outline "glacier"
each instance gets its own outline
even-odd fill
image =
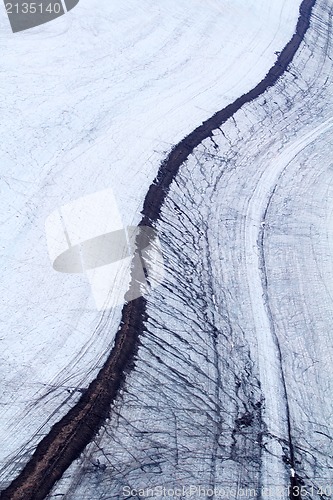
[[[332,336],[328,330],[332,315],[331,290],[330,132],[332,127],[330,2],[318,1],[305,39],[285,75],[261,97],[241,109],[190,154],[170,187],[156,228],[162,239],[168,275],[163,285],[147,297],[147,317],[136,360],[102,430],[64,475],[49,498],[121,498],[122,487],[202,486],[261,489],[279,484],[285,493],[294,474],[312,498],[332,482],[331,426],[332,418]],[[56,274],[48,260],[44,231],[45,219],[55,208],[76,198],[110,186],[116,189],[124,224],[138,223],[144,197],[157,172],[158,165],[172,146],[201,122],[257,84],[263,78],[296,28],[299,2],[236,2],[192,2],[190,6],[169,1],[162,7],[147,1],[105,4],[101,14],[92,0],[63,18],[12,39],[2,65],[6,73],[5,118],[2,132],[7,151],[3,155],[3,264],[1,268],[4,306],[1,367],[4,391],[1,414],[3,478],[5,486],[26,463],[41,438],[78,399],[105,361],[120,322],[121,308],[101,314],[95,310],[87,283],[81,277]],[[13,48],[21,57],[20,76],[13,64]],[[110,19],[114,19],[114,32],[110,32]],[[8,33],[0,41],[8,45]],[[31,116],[31,105],[38,110]]]

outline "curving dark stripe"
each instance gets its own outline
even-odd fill
[[[126,378],[126,374],[133,368],[140,337],[146,318],[146,300],[142,297],[126,304],[123,308],[120,328],[116,335],[114,346],[104,366],[77,403],[59,422],[55,424],[39,444],[30,460],[18,476],[0,495],[1,500],[43,500],[66,470],[98,432],[110,413],[110,408]],[[258,85],[204,122],[175,146],[161,165],[157,177],[149,189],[144,201],[140,226],[150,226],[158,220],[162,206],[172,182],[182,165],[197,146],[205,139],[212,136],[213,130],[219,127],[241,109],[244,104],[249,103],[261,95],[270,87],[274,85],[287,69],[298,49],[310,25],[311,13],[317,0],[303,0],[295,33],[278,57],[276,62],[265,77]]]

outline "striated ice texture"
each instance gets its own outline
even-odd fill
[[[163,285],[148,296],[148,317],[133,371],[128,375],[125,387],[112,410],[112,416],[95,440],[65,474],[49,498],[84,499],[141,498],[138,489],[164,487],[173,489],[185,487],[185,495],[196,488],[193,498],[219,498],[218,492],[200,491],[198,487],[224,489],[228,493],[246,491],[262,499],[269,490],[271,498],[289,498],[291,479],[295,477],[307,498],[332,498],[333,474],[333,379],[332,370],[333,348],[333,124],[331,18],[329,2],[319,1],[315,8],[309,32],[289,69],[274,87],[241,110],[195,150],[174,180],[156,227],[162,244],[166,273]],[[173,498],[170,490],[164,497]]]
[[[40,26],[13,34],[4,8],[0,9],[0,35],[2,83],[1,88],[2,116],[1,124],[0,273],[1,320],[0,325],[0,367],[1,389],[0,414],[0,483],[2,489],[15,477],[31,456],[37,444],[76,402],[99,371],[112,347],[121,316],[121,305],[107,311],[97,311],[91,284],[83,273],[69,274],[56,272],[50,259],[45,223],[50,215],[80,199],[111,189],[115,196],[123,226],[137,226],[143,201],[160,164],[172,147],[202,122],[252,88],[262,79],[276,60],[276,51],[280,51],[291,38],[296,25],[300,0],[211,0],[207,1],[151,0],[89,0],[80,2],[68,13]],[[104,283],[104,275],[95,280]],[[103,296],[104,287],[97,286]]]

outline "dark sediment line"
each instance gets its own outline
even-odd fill
[[[0,498],[4,500],[43,500],[65,471],[80,454],[97,433],[110,413],[110,408],[125,380],[126,375],[133,367],[138,346],[140,334],[143,330],[146,317],[146,301],[142,297],[126,304],[123,308],[120,328],[116,336],[114,346],[104,366],[75,406],[56,424],[38,445],[32,457],[18,476],[7,488],[0,493]],[[287,69],[300,45],[309,27],[312,10],[317,0],[303,0],[295,33],[290,41],[279,55],[276,62],[262,81],[254,88],[220,111],[215,114],[176,145],[161,165],[157,177],[149,189],[144,202],[140,226],[150,226],[158,220],[162,206],[172,182],[181,166],[197,146],[205,139],[212,136],[212,132],[234,115],[245,104],[254,100],[275,84]]]

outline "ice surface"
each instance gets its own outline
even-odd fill
[[[2,476],[5,483],[14,476],[48,428],[66,412],[96,373],[109,350],[119,323],[120,307],[107,312],[97,312],[88,282],[82,275],[55,273],[48,255],[45,220],[61,207],[105,189],[113,189],[123,225],[137,224],[144,196],[168,150],[201,122],[257,84],[276,60],[275,52],[281,50],[294,32],[300,2],[277,0],[162,2],[82,0],[68,15],[29,31],[12,35],[5,12],[1,12],[2,92],[2,198],[1,281],[2,291],[1,374],[3,389],[0,417]],[[293,310],[278,314],[284,278],[277,269],[289,268],[282,239],[270,233],[271,220],[262,227],[264,203],[280,171],[309,143],[312,133],[323,169],[321,135],[329,132],[331,112],[329,76],[328,7],[320,0],[312,28],[289,73],[269,95],[238,113],[214,138],[197,149],[175,183],[161,223],[170,274],[164,288],[151,296],[149,306],[150,320],[136,369],[130,377],[127,398],[117,403],[118,413],[98,438],[107,458],[92,445],[76,468],[70,469],[71,485],[62,482],[58,488],[70,488],[69,498],[93,498],[91,491],[111,491],[115,499],[122,484],[158,484],[162,471],[164,483],[200,481],[208,485],[223,481],[234,486],[237,477],[250,484],[268,483],[275,474],[286,485],[289,472],[281,460],[287,426],[285,390],[276,353],[276,338],[272,336],[270,313],[274,318],[274,334],[287,346],[287,319],[300,315],[291,287],[285,299]],[[325,340],[299,369],[308,374],[299,380],[291,350],[283,354],[288,391],[303,398],[300,380],[318,384],[317,411],[311,409],[309,395],[304,397],[303,418],[298,408],[303,400],[290,401],[290,412],[297,441],[303,428],[309,428],[316,449],[327,441],[320,412],[325,400],[328,418],[330,380],[327,360],[329,341]],[[322,225],[317,247],[329,267],[331,241]],[[267,270],[267,289],[263,290],[262,257],[257,240],[264,233]],[[107,462],[101,486],[94,466],[96,453]],[[318,335],[325,339],[330,303],[325,294],[327,308]],[[301,463],[309,475],[318,459],[311,447],[313,459]],[[277,291],[267,311],[262,293],[270,294]],[[313,367],[318,357],[324,368],[320,379]],[[306,331],[310,318],[299,327],[296,319],[289,324]],[[305,347],[297,332],[295,343],[303,353]],[[310,408],[315,417],[311,429],[308,416]],[[288,225],[300,227],[300,222],[290,218]],[[322,173],[321,193],[328,178]],[[303,273],[294,271],[297,283]],[[269,210],[279,212],[281,203]],[[297,263],[301,269],[306,253]],[[264,445],[273,456],[261,451]],[[317,317],[310,311],[307,318]]]

